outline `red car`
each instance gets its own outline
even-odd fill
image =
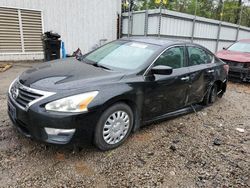
[[[241,40],[233,44],[227,48],[223,48],[223,50],[219,51],[216,53],[217,57],[218,57],[229,65],[229,78],[234,79],[239,79],[243,81],[249,81],[250,83],[250,39],[243,39],[245,40]]]

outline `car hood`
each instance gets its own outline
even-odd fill
[[[57,60],[41,64],[30,69],[24,72],[19,78],[20,83],[28,87],[41,90],[52,91],[59,90],[80,89],[86,87],[93,86],[109,82],[113,82],[118,81],[124,76],[124,73],[111,71],[82,62],[79,61],[74,58],[68,58],[63,60]]]
[[[217,57],[223,60],[236,61],[236,62],[245,63],[250,63],[250,53],[246,53],[233,51],[227,50],[222,50],[216,53]]]

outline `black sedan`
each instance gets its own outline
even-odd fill
[[[129,38],[115,41],[107,44],[83,56],[80,61],[70,58],[45,63],[26,71],[10,85],[8,97],[8,115],[17,129],[26,136],[48,143],[61,144],[80,143],[87,140],[92,142],[102,150],[112,149],[122,144],[132,131],[136,131],[142,126],[153,121],[185,113],[185,108],[197,104],[207,105],[212,103],[226,91],[227,82],[228,66],[207,49],[201,46],[189,43],[159,38]]]

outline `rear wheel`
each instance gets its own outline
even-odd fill
[[[131,131],[133,124],[133,113],[130,107],[124,103],[117,103],[106,110],[104,111],[99,120],[95,131],[94,142],[97,147],[102,150],[106,150],[113,149],[117,147],[123,143],[129,135]]]
[[[218,94],[218,88],[217,84],[214,84],[212,88],[211,89],[209,100],[209,103],[213,103],[217,100]]]
[[[202,102],[202,104],[206,106],[207,105],[211,104],[215,102],[218,96],[217,94],[218,88],[217,84],[214,84],[209,90],[206,94]]]

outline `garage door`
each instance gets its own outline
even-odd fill
[[[42,52],[43,50],[41,37],[42,35],[42,18],[41,11],[27,10],[11,8],[0,7],[0,53],[15,53],[38,52]]]

